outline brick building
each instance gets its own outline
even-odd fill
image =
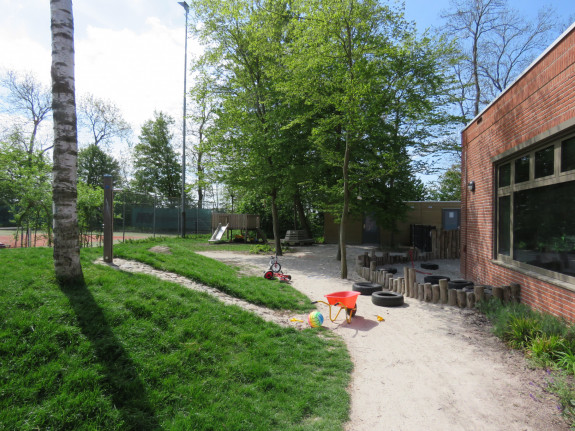
[[[482,284],[500,285],[521,284],[521,301],[533,308],[575,321],[575,24],[573,24],[510,86],[467,126],[462,133],[461,271],[466,278]]]

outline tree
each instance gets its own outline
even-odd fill
[[[51,166],[46,159],[45,154],[40,151],[36,151],[32,154],[27,153],[20,145],[19,140],[0,142],[0,165],[4,167],[0,171],[0,203],[5,203],[8,207],[18,230],[26,231],[27,241],[20,246],[32,244],[32,237],[36,238],[36,234],[39,230],[47,232],[48,244],[51,244],[52,197],[51,190]]]
[[[122,183],[122,178],[120,165],[118,161],[104,152],[101,148],[94,144],[90,144],[88,147],[81,149],[78,153],[78,178],[86,184],[93,187],[103,188],[103,175],[111,175],[114,179],[114,184],[118,185]]]
[[[509,8],[506,0],[451,0],[450,9],[442,13],[442,18],[446,21],[444,29],[449,35],[456,38],[465,57],[464,61],[456,66],[456,73],[459,77],[461,94],[460,110],[465,123],[479,114],[480,109],[487,104],[498,94],[506,88],[543,49],[547,47],[556,32],[556,20],[554,11],[548,8],[540,12],[535,22],[528,22],[516,11]]]
[[[321,112],[314,125],[313,140],[324,161],[330,166],[341,169],[339,178],[335,177],[333,195],[342,196],[340,226],[341,278],[347,278],[346,243],[345,233],[348,215],[360,209],[366,210],[396,203],[395,208],[401,207],[400,197],[406,195],[406,180],[416,186],[410,171],[408,148],[419,145],[431,135],[427,130],[432,130],[451,121],[444,108],[451,100],[450,80],[441,73],[451,54],[450,46],[443,41],[434,41],[427,38],[418,41],[411,35],[416,32],[402,17],[401,12],[382,5],[377,0],[324,0],[306,1],[296,2],[299,19],[294,23],[293,40],[287,61],[291,77],[288,90],[305,98],[307,104],[314,106],[313,112]],[[359,187],[365,187],[361,195],[372,193],[370,199],[358,204]],[[393,210],[380,216],[393,214]]]
[[[127,138],[131,131],[130,125],[124,120],[118,107],[111,102],[98,98],[91,94],[86,95],[88,96],[83,97],[79,105],[79,112],[80,124],[89,129],[92,139],[92,145],[109,147],[113,140],[118,139],[122,140]]]
[[[79,231],[82,245],[87,247],[92,245],[94,237],[93,232],[95,230],[100,231],[103,221],[103,214],[102,210],[104,203],[104,195],[102,187],[93,187],[79,181],[78,186],[78,203],[77,201]]]
[[[18,132],[22,138],[20,142],[28,154],[33,154],[36,149],[36,138],[41,124],[48,116],[52,109],[52,97],[49,90],[42,85],[33,74],[27,73],[23,75],[19,75],[14,71],[8,71],[0,82],[0,85],[8,91],[3,110],[11,115],[14,131]],[[22,124],[18,117],[24,117],[26,123]],[[44,152],[53,147],[49,146],[45,148],[40,148]],[[28,138],[24,137],[26,133],[30,136]]]
[[[76,187],[77,175],[77,125],[75,95],[74,60],[74,33],[72,0],[50,0],[52,45],[52,103],[54,130],[53,171],[54,237],[54,254],[55,275],[61,284],[83,284],[84,280],[79,253],[77,208],[76,210],[77,191]]]
[[[283,98],[283,94],[275,85],[277,78],[273,76],[281,69],[287,38],[287,25],[289,21],[289,2],[267,1],[261,2],[196,0],[192,4],[198,37],[205,45],[204,54],[197,63],[197,67],[211,72],[215,78],[212,83],[220,102],[215,111],[214,121],[208,135],[210,150],[218,154],[218,161],[212,165],[227,186],[239,191],[251,190],[260,195],[270,197],[276,253],[281,256],[278,204],[294,170],[293,161],[303,140],[292,141],[293,132],[287,130],[293,118],[293,107]]]
[[[440,175],[437,182],[434,182],[428,187],[427,194],[428,199],[439,201],[461,201],[461,164],[453,164],[450,168]]]
[[[153,120],[147,120],[142,127],[139,142],[134,148],[134,181],[137,189],[144,192],[159,193],[173,205],[177,203],[179,194],[181,177],[181,167],[178,161],[178,157],[171,144],[173,135],[170,131],[170,127],[174,124],[174,119],[162,112],[155,112]]]
[[[192,152],[196,167],[196,188],[198,197],[197,204],[198,208],[202,208],[204,199],[205,189],[207,182],[206,167],[207,163],[204,157],[210,153],[206,151],[207,149],[206,134],[208,129],[213,123],[218,100],[213,90],[215,86],[209,74],[205,70],[200,70],[198,75],[195,80],[196,83],[190,92],[191,101],[192,101],[191,111],[188,117],[192,123],[191,134],[195,136],[197,140],[197,144]]]

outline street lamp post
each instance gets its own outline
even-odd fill
[[[182,154],[182,177],[181,200],[181,228],[182,238],[185,238],[186,226],[185,216],[186,217],[185,205],[186,201],[185,196],[185,180],[186,158],[185,152],[186,134],[186,93],[187,63],[188,17],[189,6],[185,0],[181,2],[177,2],[185,9],[186,22],[185,27],[185,54],[184,77],[183,113],[183,131]]]

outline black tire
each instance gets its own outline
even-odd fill
[[[357,305],[352,309],[346,308],[346,316],[350,318],[354,317],[356,315],[357,309]]]
[[[460,289],[471,286],[474,286],[474,283],[472,281],[457,279],[459,280],[453,280],[448,282],[448,288],[451,289]]]
[[[370,295],[375,292],[380,291],[381,291],[383,287],[382,285],[377,283],[363,282],[357,282],[353,284],[352,290],[355,291],[360,292],[361,295]]]
[[[280,272],[281,270],[281,264],[278,263],[280,262],[276,262],[271,264],[270,269],[271,270],[274,272]]]
[[[385,271],[392,274],[396,274],[397,273],[397,269],[395,268],[382,268],[381,271]]]
[[[396,306],[400,306],[404,304],[404,296],[395,292],[382,291],[378,292],[374,292],[372,295],[372,303],[378,306],[389,306],[387,307]]]
[[[446,276],[438,275],[429,275],[424,277],[424,283],[439,284],[439,280],[444,279],[448,280],[449,283],[450,279],[450,278]]]
[[[421,263],[421,268],[426,269],[432,270],[436,270],[440,268],[439,267],[437,264],[429,263]]]

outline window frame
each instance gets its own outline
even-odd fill
[[[494,165],[494,228],[493,255],[494,259],[509,266],[555,280],[575,285],[575,277],[524,263],[514,259],[514,193],[521,191],[568,182],[575,181],[575,169],[562,172],[561,150],[563,141],[575,138],[575,133],[572,129],[571,132],[563,134],[552,139],[546,139],[527,145],[519,145],[514,149],[492,160]],[[509,255],[499,253],[500,247],[500,197],[509,196],[510,213],[509,232],[510,251]],[[552,146],[554,147],[554,165],[553,174],[535,179],[535,153]],[[515,161],[529,155],[529,179],[515,184]],[[499,187],[501,167],[510,164],[510,185]]]

